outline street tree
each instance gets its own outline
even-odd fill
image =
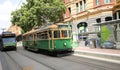
[[[22,5],[21,8],[16,10],[11,13],[12,17],[11,16],[11,21],[13,25],[17,25],[21,27],[22,28],[24,32],[28,31],[37,26],[41,26],[45,24],[52,23],[50,22],[54,23],[58,22],[63,21],[63,15],[66,9],[66,8],[62,0],[26,0],[27,2]]]

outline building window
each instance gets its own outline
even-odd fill
[[[66,18],[66,13],[64,13],[64,18]]]
[[[84,4],[84,11],[86,8],[86,0],[83,0]]]
[[[70,16],[69,14],[70,17],[71,15],[71,8],[70,7],[68,8]]]
[[[96,21],[97,23],[101,23],[101,18],[97,18]]]
[[[80,13],[82,10],[82,1],[80,1]]]
[[[100,4],[100,0],[96,0],[96,5],[99,6]]]
[[[69,8],[71,7],[67,8],[65,15],[64,14],[65,18],[66,18],[70,17],[71,13],[71,8]]]
[[[108,4],[112,1],[109,0],[104,0],[104,4]]]
[[[105,21],[111,21],[113,19],[111,18],[113,17],[109,16],[105,18]]]
[[[113,13],[113,20],[116,20],[117,18],[117,14],[115,13],[117,12]]]
[[[80,12],[79,11],[79,7],[77,2],[76,4],[76,13]]]
[[[120,20],[120,10],[119,13],[118,17],[119,16],[118,20],[119,18]]]

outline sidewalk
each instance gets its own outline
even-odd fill
[[[74,48],[75,53],[73,54],[76,56],[88,58],[100,60],[105,61],[116,63],[120,64],[120,50],[114,49],[107,49],[97,48],[83,47],[76,47],[78,48]]]

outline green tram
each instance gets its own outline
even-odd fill
[[[16,50],[16,42],[17,44],[16,39],[16,35],[14,33],[8,32],[2,32],[2,33],[0,37],[0,50],[3,51],[7,49],[11,49]]]
[[[60,53],[60,54],[63,53],[61,54],[66,53],[71,53],[72,51],[72,47],[71,43],[72,43],[71,27],[69,25],[61,24],[54,24],[52,25],[46,26],[42,26],[41,28],[34,30],[30,30],[32,31],[27,32],[24,34],[23,35],[23,46],[26,50],[27,49],[35,51],[39,51],[46,52],[49,54],[56,55]]]

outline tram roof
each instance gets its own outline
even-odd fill
[[[24,34],[22,35],[27,35],[28,34],[37,32],[42,31],[49,29],[53,29],[58,28],[58,25],[54,24],[50,25],[47,25],[43,26],[38,29],[34,30],[36,29],[32,29],[32,30],[27,32]]]
[[[34,33],[47,30],[48,29],[54,29],[58,28],[59,25],[67,25],[69,24],[58,23],[56,24],[49,24],[39,27],[41,28],[36,29],[32,29],[32,30],[25,33],[22,35],[28,35],[26,34]]]

